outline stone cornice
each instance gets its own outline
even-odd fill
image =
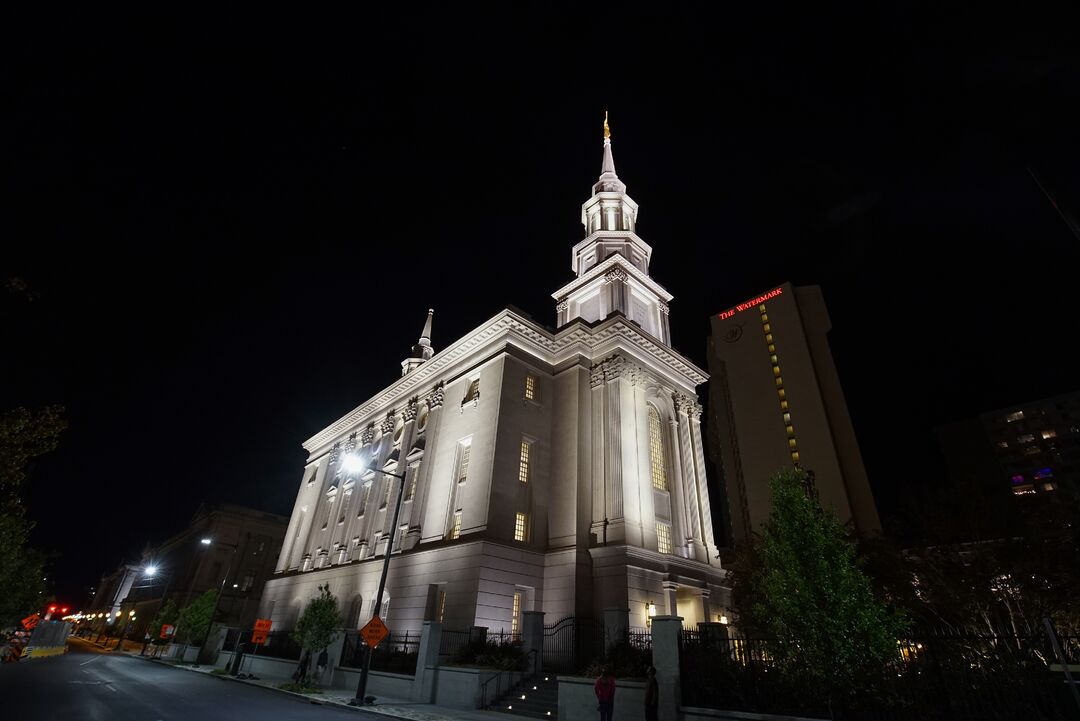
[[[640,365],[690,391],[708,379],[707,374],[692,363],[643,331],[620,314],[616,314],[591,327],[581,321],[572,322],[555,333],[510,310],[505,310],[367,401],[304,442],[303,447],[312,455],[389,411],[413,396],[430,394],[438,383],[448,381],[447,374],[461,367],[464,362],[500,343],[511,344],[532,353],[553,366],[579,355],[600,360],[620,350]]]
[[[632,277],[666,302],[672,301],[673,296],[649,276],[633,265],[620,254],[615,253],[591,269],[583,275],[575,279],[552,294],[552,298],[558,301],[562,300],[576,289],[593,281],[597,278],[605,276],[607,272],[616,267],[623,269]]]

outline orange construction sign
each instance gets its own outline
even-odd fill
[[[36,627],[40,620],[40,616],[37,614],[33,614],[21,620],[21,624],[25,630],[31,630]]]
[[[160,638],[167,639],[173,636],[175,629],[174,625],[167,624],[163,624],[161,628],[160,634]]]
[[[369,646],[373,649],[377,647],[389,634],[389,630],[380,618],[376,616],[371,619],[365,626],[360,629],[360,635]]]
[[[272,626],[272,621],[269,619],[257,619],[254,625],[254,629],[251,640],[252,643],[261,645],[265,643]]]

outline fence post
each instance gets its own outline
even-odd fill
[[[441,639],[442,624],[434,621],[424,621],[420,637],[416,667],[410,697],[412,702],[433,703],[434,680],[439,662]]]
[[[604,634],[604,651],[605,655],[617,644],[627,639],[629,630],[629,618],[630,608],[609,608],[602,611]]]
[[[657,616],[652,619],[652,653],[659,693],[658,721],[678,721],[681,691],[679,648],[682,628],[682,618],[678,616]]]
[[[488,627],[472,626],[470,629],[470,643],[480,642],[481,643],[486,642]]]
[[[526,670],[533,675],[539,675],[542,671],[542,666],[544,647],[544,611],[524,611],[523,616],[521,640],[522,640],[522,651],[528,655],[535,649],[536,653],[531,658],[531,667]]]

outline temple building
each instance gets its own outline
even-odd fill
[[[706,373],[671,347],[668,314],[672,295],[648,274],[653,248],[637,235],[638,206],[615,171],[610,134],[605,120],[601,174],[580,212],[586,236],[571,249],[572,279],[553,293],[558,325],[552,330],[509,308],[437,351],[432,343],[433,310],[428,313],[419,341],[401,363],[400,377],[302,444],[309,454],[278,563],[261,599],[260,616],[289,629],[319,585],[327,584],[340,601],[350,629],[362,626],[373,614],[383,557],[392,539],[392,557],[381,616],[394,630],[419,629],[424,620],[437,620],[452,628],[479,626],[512,633],[520,630],[523,610],[544,611],[549,622],[568,616],[599,618],[605,609],[629,609],[631,626],[648,626],[650,614],[679,614],[687,625],[719,619],[729,603],[714,537],[696,388],[708,379]],[[399,493],[404,493],[397,527],[392,521]]]

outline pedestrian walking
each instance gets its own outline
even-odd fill
[[[604,667],[596,681],[594,687],[594,691],[598,700],[598,710],[600,714],[600,721],[612,721],[613,716],[614,700],[616,685],[615,679],[609,667]]]
[[[295,683],[303,686],[310,661],[310,653],[308,650],[304,650],[298,666],[293,676]]]
[[[645,721],[657,721],[658,715],[658,703],[659,699],[658,686],[655,667],[649,666],[647,670],[647,678],[645,687],[644,702],[644,715]]]
[[[321,683],[322,677],[328,664],[328,653],[326,648],[324,648],[318,657],[316,664],[316,669],[314,679],[316,683]]]

